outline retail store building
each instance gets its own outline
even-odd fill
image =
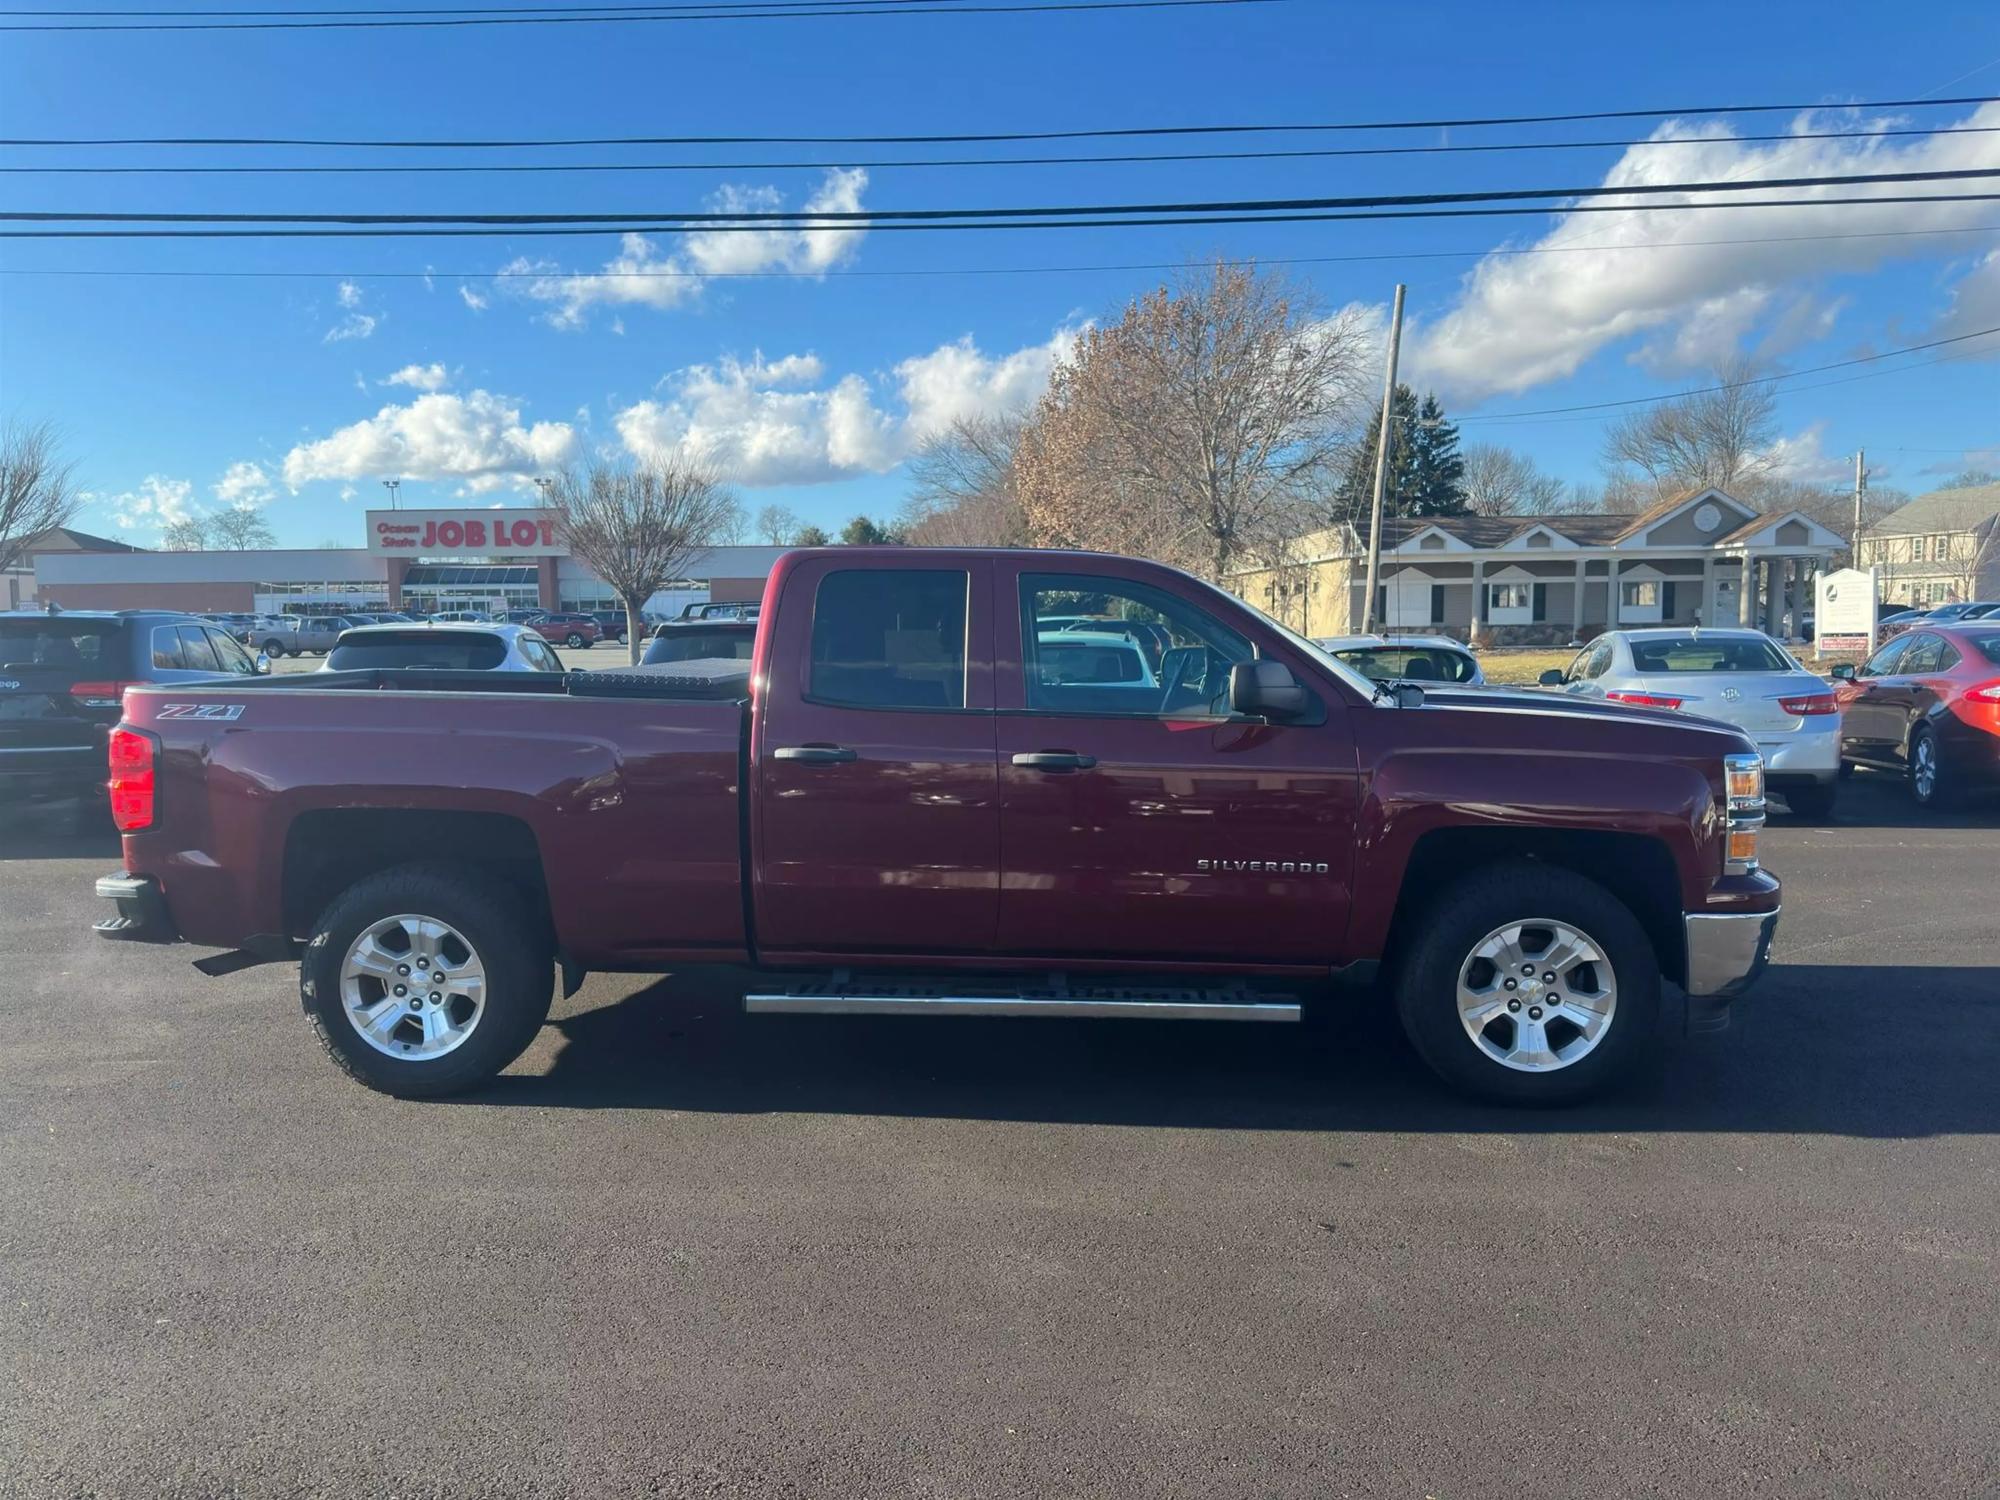
[[[514,608],[607,609],[620,607],[611,589],[569,554],[551,511],[519,508],[369,511],[364,547],[230,551],[45,552],[35,559],[36,601],[77,609],[166,608],[211,612],[328,613],[395,609],[489,611]],[[649,607],[659,613],[677,613],[685,603],[760,598],[770,571],[784,547],[721,545],[692,560],[687,575],[656,595]]]

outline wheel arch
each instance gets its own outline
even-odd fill
[[[511,886],[548,930],[553,930],[541,851],[531,826],[519,818],[498,812],[416,809],[338,808],[303,811],[287,827],[282,864],[281,909],[287,935],[308,936],[314,919],[339,892],[370,874],[407,863],[464,865]]]
[[[1439,893],[1471,873],[1498,863],[1524,861],[1565,869],[1601,884],[1631,910],[1653,947],[1661,974],[1679,985],[1686,980],[1686,943],[1679,871],[1672,852],[1662,840],[1641,834],[1592,830],[1452,826],[1428,830],[1416,840],[1407,863],[1385,954],[1393,962],[1421,941],[1424,915]]]

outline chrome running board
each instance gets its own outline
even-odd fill
[[[789,991],[748,993],[743,1000],[745,1012],[757,1014],[884,1015],[888,1014],[1299,1022],[1302,1008],[1296,998],[1222,986],[1217,988],[1050,984],[1016,988],[962,982],[931,985],[906,981],[871,982],[838,975],[828,981],[801,985]]]

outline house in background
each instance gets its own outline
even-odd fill
[[[36,560],[42,556],[76,553],[129,553],[145,550],[126,543],[63,527],[57,527],[41,533],[30,540],[20,555],[0,575],[0,609],[18,609],[32,607],[38,600],[36,584]]]
[[[1616,626],[1674,624],[1745,625],[1792,637],[1812,596],[1811,581],[1847,541],[1801,511],[1763,512],[1712,487],[1678,494],[1642,513],[1400,518],[1384,522],[1375,625],[1400,632],[1438,633],[1500,645],[1564,644]],[[1360,630],[1366,569],[1366,540],[1346,525],[1297,538],[1285,562],[1237,572],[1227,582],[1239,595],[1310,637],[1350,634]]]
[[[1878,584],[1884,605],[1929,605],[2000,597],[2000,483],[1936,491],[1923,495],[1865,528],[1857,553],[1857,565],[1878,568]]]

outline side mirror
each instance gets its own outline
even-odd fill
[[[1848,681],[1856,680],[1857,675],[1857,667],[1850,663],[1840,663],[1832,667],[1829,675],[1833,680]]]
[[[255,674],[261,676],[270,674],[272,670],[272,662],[268,655],[260,652],[255,659]]]
[[[1229,697],[1232,710],[1237,714],[1282,719],[1297,717],[1306,711],[1310,702],[1308,692],[1284,663],[1268,659],[1236,663],[1230,670]]]
[[[1563,670],[1551,668],[1545,670],[1539,675],[1538,684],[1544,687],[1560,687],[1566,684],[1567,678]]]

